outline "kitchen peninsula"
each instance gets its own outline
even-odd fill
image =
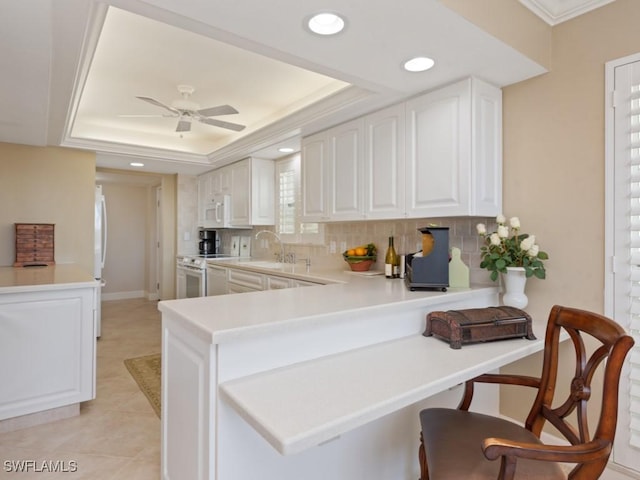
[[[279,480],[297,479],[414,478],[418,475],[417,452],[419,433],[418,411],[428,405],[458,403],[460,382],[481,373],[490,371],[542,349],[546,319],[533,323],[538,341],[521,339],[465,346],[460,350],[452,350],[446,342],[422,336],[428,311],[490,306],[498,303],[497,287],[451,289],[447,292],[410,292],[401,280],[388,280],[381,276],[364,277],[343,272],[319,273],[325,280],[331,277],[332,284],[159,302],[163,324],[162,451],[162,479],[180,478],[230,480],[256,479]],[[477,408],[491,412],[497,412],[497,391],[491,387],[479,391]]]
[[[95,311],[97,282],[90,273],[74,265],[58,264],[49,266],[27,267],[0,267],[0,366],[0,420],[5,430],[32,425],[79,413],[79,402],[95,398]]]

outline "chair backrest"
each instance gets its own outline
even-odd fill
[[[546,332],[543,368],[540,387],[525,426],[539,437],[545,421],[549,421],[574,445],[591,443],[590,447],[594,449],[593,462],[576,466],[570,478],[596,478],[605,467],[614,439],[617,419],[619,382],[624,359],[635,342],[619,324],[608,318],[598,314],[568,307],[554,306],[551,310]],[[560,336],[563,329],[568,333],[571,341],[562,344],[573,344],[575,355],[575,371],[567,398],[558,406],[552,407],[559,367]],[[591,396],[591,384],[598,367],[604,369],[601,407],[595,431],[591,436],[587,414],[587,406]]]

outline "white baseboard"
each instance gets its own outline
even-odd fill
[[[120,300],[138,298],[145,298],[147,294],[143,291],[128,291],[128,292],[102,293],[101,296],[101,300],[103,301]]]

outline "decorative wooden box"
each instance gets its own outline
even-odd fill
[[[15,223],[15,250],[16,254],[15,259],[14,266],[19,267],[26,266],[47,265],[51,265],[55,264],[54,257],[54,224],[35,224]]]
[[[502,306],[461,310],[439,311],[432,312],[427,315],[424,336],[435,336],[449,342],[452,349],[459,349],[464,344],[522,337],[532,340],[536,339],[532,331],[532,318],[522,310],[512,307]]]

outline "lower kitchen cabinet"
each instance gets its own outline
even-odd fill
[[[249,291],[258,291],[263,290],[263,276],[262,274],[239,269],[229,268],[228,271],[228,287],[229,293],[239,293]]]
[[[88,285],[81,287],[55,285],[48,289],[41,286],[33,291],[25,290],[13,292],[0,292],[0,364],[0,420],[26,415],[75,404],[95,398],[96,339],[95,320],[96,285]]]
[[[228,278],[227,268],[215,266],[216,265],[207,265],[207,296],[223,295],[228,293]]]
[[[285,289],[293,287],[293,280],[289,278],[284,277],[270,276],[265,276],[265,290]]]

